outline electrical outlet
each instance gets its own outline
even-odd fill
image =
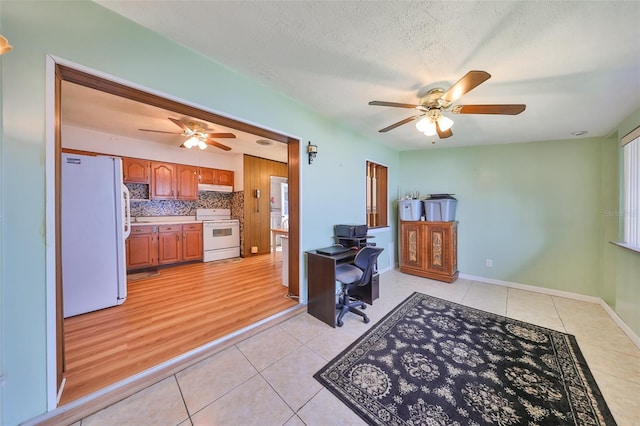
[[[486,258],[485,261],[485,266],[488,268],[492,268],[493,266],[493,260],[489,258]]]

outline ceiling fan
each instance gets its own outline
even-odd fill
[[[416,128],[428,136],[437,135],[442,139],[452,136],[451,128],[453,121],[441,113],[445,110],[457,114],[484,114],[517,115],[525,110],[526,105],[520,104],[474,105],[457,105],[452,107],[452,104],[462,96],[490,78],[490,74],[484,71],[470,71],[447,90],[439,88],[431,89],[418,105],[380,101],[371,101],[368,105],[397,107],[415,109],[417,114],[379,130],[379,132],[386,132],[417,119]]]
[[[226,151],[230,151],[231,147],[225,145],[211,138],[235,138],[236,136],[232,133],[213,133],[201,124],[193,121],[191,121],[186,124],[179,120],[172,118],[167,118],[182,129],[182,132],[171,132],[147,129],[138,129],[141,131],[181,135],[187,139],[184,143],[179,146],[189,148],[198,146],[201,150],[205,149],[207,145],[211,145]]]

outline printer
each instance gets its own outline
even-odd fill
[[[336,237],[347,238],[363,238],[367,236],[368,230],[368,225],[357,225],[339,224],[334,226],[334,234]]]

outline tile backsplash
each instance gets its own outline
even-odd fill
[[[142,184],[125,184],[131,193],[131,216],[183,216],[196,215],[196,208],[224,208],[232,210],[232,217],[238,218],[243,215],[241,207],[243,196],[239,193],[199,192],[197,201],[169,200],[148,200],[148,185]],[[136,199],[141,199],[144,201],[136,201]]]

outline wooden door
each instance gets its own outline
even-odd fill
[[[150,180],[150,161],[134,158],[124,157],[122,158],[123,164],[123,181],[126,183],[143,183],[148,184]]]
[[[196,166],[177,164],[176,169],[177,183],[176,188],[177,190],[176,199],[183,200],[198,200],[198,170]]]
[[[202,224],[184,224],[182,232],[182,261],[201,260],[203,256]]]
[[[158,242],[158,265],[167,264],[180,262],[182,259],[182,225],[159,225]]]
[[[157,265],[157,235],[156,231],[157,227],[148,225],[146,226],[132,226],[130,237],[126,241],[126,264],[127,270],[133,270]]]
[[[240,254],[244,257],[259,254],[269,254],[271,250],[271,219],[269,195],[270,191],[270,176],[287,177],[287,164],[251,156],[244,154],[244,239]],[[290,243],[292,237],[290,232]]]
[[[175,199],[175,165],[170,163],[158,162],[151,162],[151,172],[150,199]]]

